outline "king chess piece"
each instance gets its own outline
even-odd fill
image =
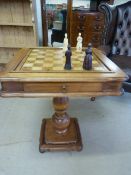
[[[82,50],[82,45],[83,37],[82,39],[81,34],[80,32],[77,38],[77,42],[76,49],[77,52],[81,52]]]
[[[83,65],[83,69],[87,70],[91,70],[92,68],[92,45],[93,44],[89,43],[87,49],[85,51],[85,55]]]
[[[72,68],[71,65],[71,57],[72,55],[71,48],[72,47],[68,46],[68,50],[65,52],[66,60],[65,64],[64,69],[69,70]]]
[[[66,52],[68,48],[68,42],[67,33],[65,33],[65,36],[63,44],[63,51]]]

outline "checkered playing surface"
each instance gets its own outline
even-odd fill
[[[41,72],[48,71],[68,71],[64,69],[65,62],[65,58],[66,59],[62,50],[62,49],[47,48],[45,49],[32,49],[30,53],[23,64],[23,65],[21,68],[22,71],[32,72],[33,71],[43,71]],[[73,50],[72,51],[72,55],[71,59],[72,65],[72,70],[69,71],[78,71],[82,72],[85,71],[82,66],[85,54],[85,52],[84,52],[79,53],[78,51],[77,53],[75,49]],[[107,69],[98,59],[93,56],[93,66],[92,71],[101,72],[107,71]]]

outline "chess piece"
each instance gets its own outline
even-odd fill
[[[72,47],[68,46],[68,50],[65,52],[66,60],[65,64],[64,69],[69,70],[71,69],[71,57],[72,55],[71,48]]]
[[[93,44],[89,43],[85,51],[86,55],[88,52],[92,52],[92,45]]]
[[[77,42],[76,49],[77,52],[81,52],[82,50],[82,45],[83,37],[82,39],[81,34],[80,32],[77,38]]]
[[[83,69],[87,70],[91,70],[92,68],[92,44],[90,43],[89,42],[88,47],[85,51],[85,56],[83,64]]]
[[[68,42],[67,33],[65,33],[65,36],[63,46],[63,51],[66,52],[68,48]]]

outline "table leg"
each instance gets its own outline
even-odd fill
[[[53,99],[53,103],[55,111],[55,112],[52,117],[52,119],[43,119],[41,127],[40,138],[40,144],[39,149],[41,153],[45,152],[46,151],[80,151],[82,148],[82,143],[80,131],[78,123],[76,118],[70,118],[66,110],[68,106],[68,101],[69,101],[68,97],[56,97]]]

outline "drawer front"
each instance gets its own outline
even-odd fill
[[[83,96],[91,94],[95,96],[96,95],[104,95],[118,93],[120,94],[121,84],[121,82],[113,81],[111,82],[69,82],[65,83],[55,82],[49,83],[41,82],[2,82],[2,89],[1,91],[3,95],[7,93],[7,96],[18,96],[27,97],[28,95],[31,96],[35,96],[35,97],[39,95],[48,96],[56,95],[70,95],[74,94],[75,96],[79,95]]]
[[[93,22],[95,23],[91,23],[93,24],[89,26],[89,31],[96,32],[100,32],[101,33],[102,32],[104,27],[104,23],[100,22]]]
[[[84,25],[86,24],[82,25],[78,24],[78,25],[74,23],[73,22],[71,27],[73,34],[76,33],[84,33],[88,32],[89,33],[93,32],[97,32],[101,33],[103,31],[104,25],[103,23],[99,22],[93,22],[95,23]]]
[[[102,90],[102,86],[101,83],[25,83],[24,86],[24,92],[37,93],[73,93],[90,92],[98,92]]]
[[[72,22],[74,23],[81,24],[85,23],[89,25],[90,24],[93,22],[104,22],[104,15],[98,12],[99,13],[82,13],[76,12],[72,14]]]
[[[86,21],[87,19],[87,15],[83,13],[75,12],[73,12],[72,15],[72,20],[73,18],[72,22],[77,23],[82,23]]]

